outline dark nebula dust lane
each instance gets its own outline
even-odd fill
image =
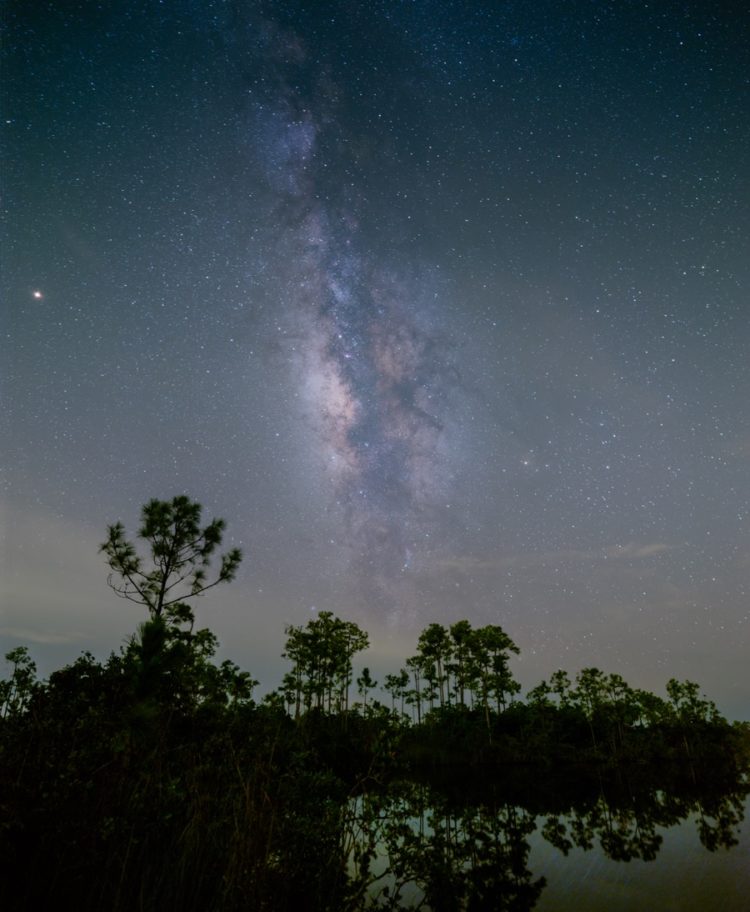
[[[560,667],[602,666],[653,689],[669,676],[698,678],[736,714],[750,704],[744,665],[750,638],[747,572],[750,561],[750,363],[747,43],[743,18],[706,4],[471,3],[436,0],[403,3],[131,2],[63,4],[14,0],[5,6],[3,60],[2,411],[5,541],[0,636],[9,643],[36,642],[54,666],[81,647],[106,650],[136,621],[111,605],[96,550],[103,527],[119,518],[133,528],[140,503],[185,492],[222,517],[248,556],[232,593],[219,596],[214,625],[248,667],[277,653],[284,623],[299,623],[313,607],[348,613],[382,632],[382,650],[408,652],[415,633],[432,620],[501,624],[521,646],[525,673],[531,681]]]
[[[310,432],[307,445],[319,451],[326,486],[344,521],[351,568],[359,594],[373,608],[394,616],[408,589],[403,580],[422,553],[433,553],[439,507],[448,495],[453,464],[444,443],[445,424],[454,420],[449,410],[459,385],[452,342],[441,328],[439,311],[419,287],[419,276],[402,277],[387,256],[376,256],[358,228],[363,201],[325,201],[328,164],[321,149],[330,148],[327,134],[345,134],[329,98],[344,93],[330,80],[308,73],[308,81],[316,87],[300,100],[285,79],[290,57],[293,68],[304,67],[308,52],[299,36],[276,34],[266,52],[271,61],[275,94],[267,93],[253,112],[263,172],[273,196],[272,211],[293,261],[285,289],[285,322],[296,328],[294,351]]]

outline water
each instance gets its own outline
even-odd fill
[[[630,912],[634,910],[657,909],[661,912],[706,912],[713,909],[723,912],[745,912],[750,906],[750,824],[747,820],[750,802],[746,799],[744,809],[745,819],[737,830],[739,845],[710,852],[701,844],[697,832],[697,821],[694,815],[672,828],[658,828],[664,842],[654,861],[617,862],[609,858],[597,847],[588,852],[576,848],[566,857],[535,832],[531,838],[530,865],[535,872],[545,876],[547,884],[535,909],[542,912]]]
[[[565,912],[629,912],[635,910],[746,912],[750,905],[750,837],[748,787],[742,780],[697,784],[661,777],[660,783],[592,780],[584,783],[501,783],[480,780],[435,784],[401,782],[377,794],[364,794],[350,802],[347,825],[351,834],[349,876],[361,889],[361,903],[350,908],[379,909],[463,910]]]

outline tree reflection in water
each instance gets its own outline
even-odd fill
[[[402,783],[383,794],[366,794],[353,801],[351,811],[366,839],[353,847],[352,858],[355,879],[363,886],[366,909],[431,909],[436,911],[468,908],[478,910],[531,909],[545,884],[543,878],[534,879],[527,865],[530,848],[527,837],[535,828],[534,815],[511,804],[489,808],[480,805],[457,807],[439,792],[424,785]],[[415,893],[422,894],[416,899],[407,899]]]
[[[664,839],[655,829],[678,826],[691,814],[696,814],[698,835],[702,844],[710,851],[722,848],[729,848],[737,844],[736,834],[744,817],[743,806],[747,791],[746,787],[733,792],[704,798],[660,791],[634,796],[629,804],[612,804],[603,791],[591,806],[584,808],[572,808],[568,815],[548,815],[542,829],[543,837],[566,856],[573,846],[589,851],[597,843],[607,857],[616,861],[629,861],[635,859],[650,861],[655,860]]]
[[[655,860],[664,839],[657,830],[679,826],[693,815],[700,841],[710,852],[735,846],[749,787],[743,779],[726,780],[705,790],[676,782],[662,782],[659,788],[622,781],[614,783],[599,783],[593,794],[571,798],[558,791],[555,809],[551,812],[532,799],[522,804],[508,796],[494,795],[492,786],[473,787],[474,800],[460,800],[455,793],[422,784],[403,782],[379,792],[368,792],[350,800],[343,814],[351,887],[349,909],[407,909],[446,912],[453,910],[530,910],[537,904],[546,880],[529,870],[530,836],[540,824],[542,837],[567,856],[572,848],[600,850],[613,861]]]

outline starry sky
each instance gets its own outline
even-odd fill
[[[99,547],[108,523],[121,519],[132,533],[144,501],[185,493],[228,522],[226,544],[244,548],[239,578],[197,603],[198,620],[215,630],[227,655],[273,688],[283,674],[283,629],[327,609],[364,625],[373,643],[365,661],[379,675],[397,669],[428,622],[500,623],[523,650],[513,669],[526,688],[562,666],[572,672],[593,665],[659,691],[669,677],[692,678],[733,718],[750,718],[750,299],[750,87],[749,16],[728,4],[583,0],[331,0],[134,0],[99,3],[8,0],[3,7],[2,120],[2,559],[0,646],[27,644],[45,674],[87,649],[104,658],[142,621],[142,611],[112,595]]]

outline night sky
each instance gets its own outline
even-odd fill
[[[1,647],[27,644],[45,674],[87,649],[103,658],[134,630],[144,612],[110,593],[100,546],[108,523],[121,519],[132,533],[144,501],[186,493],[228,523],[226,543],[246,553],[238,579],[197,603],[198,619],[218,634],[225,655],[274,688],[283,674],[283,629],[327,609],[364,625],[374,644],[364,660],[380,679],[414,652],[418,632],[431,621],[501,624],[523,651],[513,670],[526,688],[562,666],[572,672],[593,665],[660,692],[669,676],[694,679],[731,717],[750,718],[750,223],[750,18],[737,5],[695,2],[414,0],[314,2],[186,0],[49,3],[9,0],[3,6],[2,472],[3,521]]]

